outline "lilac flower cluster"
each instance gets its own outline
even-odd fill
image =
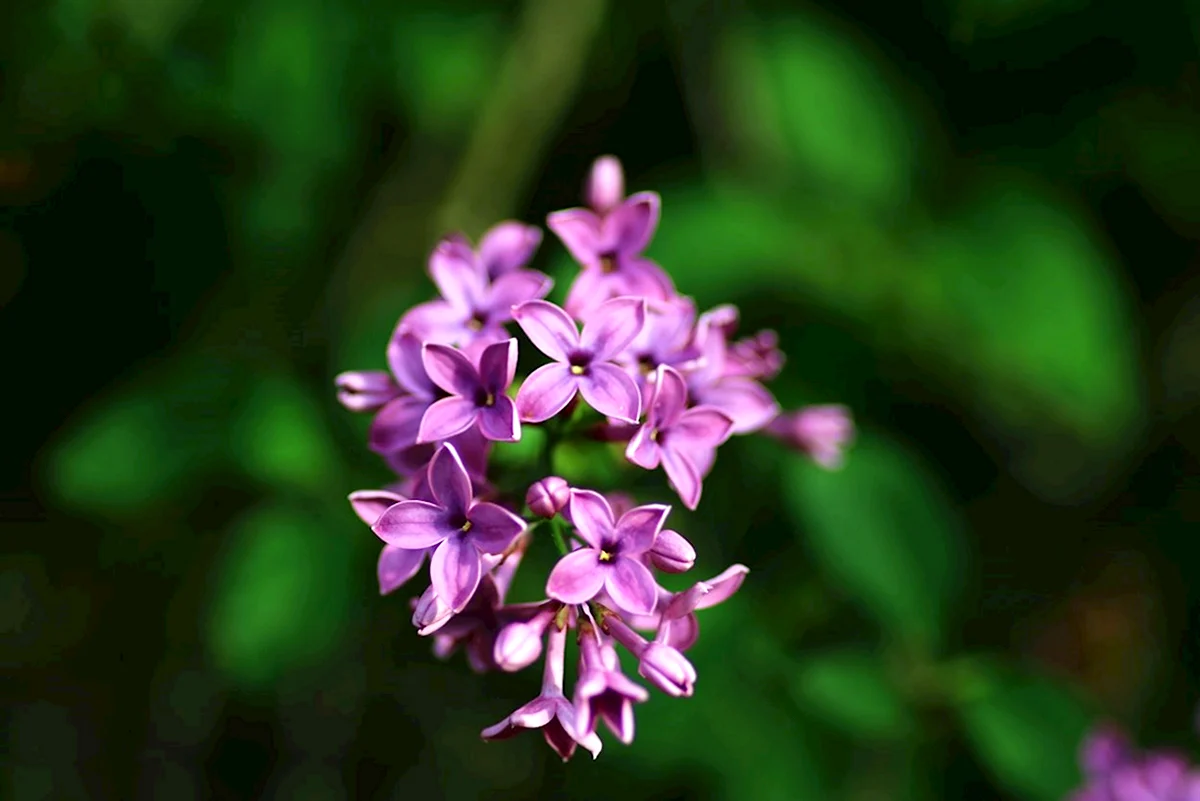
[[[1085,785],[1070,796],[1068,801],[1200,801],[1200,770],[1192,766],[1184,755],[1169,751],[1143,753],[1136,750],[1120,730],[1108,725],[1096,729],[1083,743],[1080,755],[1081,766],[1085,776]]]
[[[443,658],[461,647],[474,670],[518,671],[543,659],[542,692],[481,735],[489,740],[536,728],[565,760],[581,745],[595,756],[601,749],[596,727],[600,720],[625,744],[634,738],[633,704],[646,701],[649,692],[622,672],[616,647],[632,653],[642,679],[671,696],[691,696],[697,673],[685,653],[698,637],[697,611],[723,601],[737,590],[749,569],[737,564],[678,593],[661,588],[654,573],[685,573],[697,557],[686,537],[668,527],[669,505],[636,503],[620,492],[602,493],[547,474],[556,444],[576,438],[623,444],[625,461],[642,469],[661,471],[686,508],[695,509],[719,447],[731,436],[763,431],[806,453],[824,467],[836,466],[854,428],[843,406],[812,407],[784,414],[763,382],[776,376],[784,363],[773,331],[735,340],[738,312],[728,304],[699,315],[692,299],[678,294],[665,270],[643,254],[659,222],[660,198],[651,191],[625,196],[623,170],[615,157],[597,159],[586,190],[588,207],[549,214],[547,224],[581,266],[562,307],[546,300],[554,282],[526,266],[542,241],[539,228],[506,221],[489,230],[476,248],[457,234],[441,240],[430,257],[429,272],[441,295],[403,314],[387,346],[388,371],[346,372],[336,378],[340,402],[352,411],[374,413],[368,443],[399,476],[389,487],[351,493],[352,508],[385,544],[377,562],[380,592],[390,593],[417,575],[428,556],[430,584],[413,603],[413,624]],[[512,579],[538,527],[546,530],[561,555],[545,583],[545,599],[534,603],[505,603]],[[523,426],[543,426],[546,446],[533,475],[489,474],[492,448],[521,440]],[[574,631],[578,654],[577,680],[569,698],[563,680],[569,631]],[[517,381],[518,353],[543,363]],[[519,347],[514,328],[528,340]]]

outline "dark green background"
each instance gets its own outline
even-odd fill
[[[14,0],[0,5],[0,323],[5,418],[0,465],[0,648],[4,799],[400,798],[1057,799],[1078,780],[1074,752],[1084,728],[1101,716],[1121,721],[1148,742],[1189,745],[1196,692],[1197,523],[1200,519],[1200,272],[1200,5],[1190,1],[949,0],[804,3],[599,0],[406,4],[379,0]],[[458,657],[442,665],[410,628],[406,591],[379,599],[372,566],[379,545],[346,505],[346,493],[388,480],[364,444],[366,423],[335,404],[331,377],[345,369],[382,367],[387,334],[406,306],[430,296],[424,258],[439,236],[576,205],[590,160],[604,152],[624,159],[630,189],[662,192],[664,217],[650,252],[700,304],[739,303],[744,329],[777,328],[790,361],[774,389],[785,406],[840,400],[852,407],[862,430],[845,470],[827,475],[770,442],[745,437],[723,448],[699,513],[672,518],[700,550],[699,579],[740,560],[753,570],[734,600],[702,615],[696,697],[639,706],[636,744],[562,766],[536,736],[484,745],[477,733],[537,692],[537,674],[473,676]],[[565,281],[571,273],[562,248],[548,238],[534,263]],[[533,554],[517,591],[532,598],[551,556]]]

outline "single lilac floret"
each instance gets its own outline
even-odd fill
[[[694,404],[714,406],[733,419],[733,434],[744,434],[761,429],[778,415],[779,407],[771,393],[758,381],[729,369],[728,358],[727,331],[736,321],[736,311],[729,307],[719,307],[701,316],[697,329],[698,344],[703,354],[698,367],[687,374],[687,382],[690,395]]]
[[[767,428],[768,433],[790,446],[806,454],[819,465],[827,469],[838,469],[843,463],[845,449],[854,438],[855,426],[849,410],[842,405],[820,405],[806,407],[796,411],[779,415]]]
[[[503,720],[481,732],[482,739],[495,740],[510,738],[525,729],[541,729],[548,744],[566,761],[574,754],[577,745],[581,745],[595,757],[601,752],[602,744],[598,736],[593,732],[586,736],[579,735],[575,710],[563,693],[563,675],[567,629],[556,624],[551,626],[547,642],[543,683],[539,696],[516,710]]]
[[[480,240],[476,255],[478,268],[493,281],[503,275],[517,271],[526,266],[541,242],[543,236],[541,228],[510,220],[498,223],[487,231]]]
[[[650,386],[645,421],[627,445],[626,454],[628,460],[646,469],[655,469],[661,464],[671,485],[677,492],[687,508],[696,509],[701,495],[703,473],[714,459],[713,451],[729,437],[733,426],[733,420],[721,410],[706,405],[687,409],[688,390],[684,378],[671,367],[660,365]]]
[[[520,439],[520,427],[515,405],[506,393],[514,378],[517,361],[517,341],[513,338],[487,346],[482,350],[477,367],[460,351],[448,346],[430,343],[423,347],[423,361],[426,371],[433,382],[451,395],[429,405],[421,419],[417,442],[425,443],[448,439],[476,426],[485,438],[492,441],[514,442]]]
[[[419,304],[403,316],[400,325],[424,341],[463,346],[478,342],[485,343],[500,341],[508,337],[503,325],[512,319],[511,310],[513,305],[543,297],[549,292],[553,282],[548,276],[533,270],[517,269],[504,272],[493,280],[477,263],[475,255],[466,241],[457,237],[449,237],[441,241],[430,257],[429,271],[443,298]]]
[[[575,686],[574,701],[578,736],[585,737],[594,734],[598,721],[602,719],[622,743],[630,744],[634,736],[634,721],[633,704],[647,701],[649,693],[622,673],[617,653],[607,638],[603,642],[598,632],[585,622],[580,625],[579,641],[580,653],[579,677]]]
[[[595,409],[604,415],[634,424],[641,413],[641,393],[632,378],[612,362],[640,332],[645,321],[646,305],[642,298],[623,297],[607,301],[591,314],[581,333],[572,319],[563,309],[549,302],[537,300],[521,304],[512,310],[513,316],[535,346],[555,361],[532,372],[521,386],[516,401],[520,419],[529,422],[541,422],[560,413],[578,392]]]
[[[464,609],[479,585],[482,574],[482,554],[502,554],[527,527],[522,519],[493,503],[473,501],[471,480],[457,452],[452,445],[444,444],[436,453],[429,466],[429,485],[436,502],[407,500],[390,507],[373,526],[375,533],[387,543],[412,550],[435,547],[431,560],[430,575],[435,593],[455,612]]]
[[[693,693],[697,674],[689,660],[677,649],[659,639],[650,643],[626,624],[619,616],[610,612],[603,616],[603,626],[614,639],[639,659],[639,674],[665,693],[678,697],[690,697]]]
[[[648,553],[651,565],[664,572],[671,573],[683,573],[689,571],[694,565],[696,557],[695,549],[688,540],[674,530],[664,529],[657,536],[653,547]]]
[[[593,209],[575,208],[552,213],[547,217],[547,225],[560,239],[583,269],[577,277],[569,293],[566,306],[573,314],[581,314],[609,298],[625,295],[639,295],[650,299],[665,300],[675,295],[674,285],[662,268],[641,254],[654,235],[660,214],[661,200],[656,192],[643,192],[621,199],[624,189],[620,165],[612,156],[597,161],[586,193]]]
[[[655,608],[657,587],[653,576],[640,557],[651,549],[670,509],[664,505],[645,505],[630,510],[615,522],[611,508],[603,496],[591,490],[572,489],[568,506],[571,520],[585,545],[560,559],[551,572],[546,587],[547,596],[568,604],[579,604],[591,600],[603,589],[619,608],[632,614],[651,614]]]

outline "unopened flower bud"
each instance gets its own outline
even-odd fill
[[[401,393],[399,388],[388,373],[381,371],[351,371],[339,374],[335,379],[338,400],[348,410],[356,412],[374,412]]]
[[[691,569],[695,563],[696,553],[692,545],[684,537],[672,530],[664,529],[659,532],[649,553],[651,561],[655,568],[668,573],[682,573]]]
[[[549,476],[536,482],[529,487],[526,496],[526,503],[534,514],[546,518],[552,518],[564,509],[570,497],[570,487],[564,479],[557,476]]]
[[[453,616],[453,609],[437,595],[431,585],[421,596],[416,603],[412,620],[413,625],[418,628],[419,636],[426,636],[442,628]]]
[[[540,657],[543,649],[543,638],[548,627],[553,620],[557,611],[556,606],[550,606],[527,621],[512,622],[502,627],[496,637],[493,652],[493,658],[497,666],[504,671],[512,672],[520,670],[530,665]]]
[[[688,697],[692,695],[697,675],[694,668],[684,655],[671,646],[656,642],[650,642],[641,653],[638,673],[664,692],[674,696]]]
[[[605,214],[620,205],[624,197],[624,182],[623,169],[619,160],[613,156],[602,156],[594,162],[587,184],[586,197],[588,203],[598,214]]]

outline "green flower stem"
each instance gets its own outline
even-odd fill
[[[555,517],[550,522],[550,527],[551,535],[558,550],[561,555],[567,555],[570,551],[566,540],[565,523],[561,518]]]

